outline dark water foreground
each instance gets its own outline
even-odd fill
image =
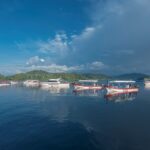
[[[83,94],[66,94],[68,95],[60,94],[52,94],[48,92],[36,89],[19,88],[0,88],[0,150],[149,150],[150,148],[150,90],[146,90],[142,89],[139,94],[125,97],[107,97],[107,101],[102,95],[98,96],[86,96]]]

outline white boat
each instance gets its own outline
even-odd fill
[[[144,82],[145,88],[150,88],[150,80],[145,80]]]
[[[0,87],[10,86],[10,82],[6,81],[0,81]]]
[[[75,84],[77,83],[73,84],[74,88],[75,91],[86,90],[101,90],[103,87],[102,86],[97,84],[98,82],[98,80],[79,80],[79,83]]]
[[[115,81],[109,81],[108,86],[106,86],[107,93],[125,93],[134,92],[138,92],[139,90],[139,88],[134,84],[137,82],[133,81],[129,80],[130,81],[117,80]]]
[[[13,85],[17,85],[18,83],[18,81],[10,81],[10,84]]]
[[[50,79],[46,82],[42,82],[40,83],[41,87],[41,88],[46,89],[58,88],[67,89],[70,87],[70,83],[68,82],[66,82],[59,78],[55,79]]]
[[[40,85],[40,84],[39,80],[27,80],[23,82],[23,86],[24,85],[27,87],[39,87]]]

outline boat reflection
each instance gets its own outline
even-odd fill
[[[129,93],[111,93],[113,94],[108,93],[104,96],[107,101],[117,102],[132,101],[136,98],[137,94],[137,92],[131,92]]]
[[[60,95],[67,94],[68,93],[68,89],[64,88],[56,87],[51,87],[47,88],[41,87],[41,89],[49,92],[50,94],[55,95]]]
[[[73,93],[74,95],[79,96],[102,96],[102,92],[98,90],[83,90],[77,91],[79,90],[74,90]]]

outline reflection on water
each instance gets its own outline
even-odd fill
[[[41,89],[47,91],[53,95],[60,95],[69,93],[69,89],[56,87],[52,87],[50,88],[51,87],[47,88],[41,87]]]
[[[100,96],[77,96],[73,93],[68,95],[60,94],[60,91],[58,96],[48,91],[38,89],[34,89],[14,87],[15,88],[4,88],[0,89],[0,150],[50,150],[48,149],[57,150],[128,150],[141,150],[150,149],[150,129],[149,131],[150,123],[150,107],[149,96],[150,92],[144,90],[137,95],[132,94],[119,95],[120,99],[132,99],[133,96],[136,100],[131,103],[118,103],[115,105],[112,103],[106,103],[106,100]]]
[[[104,91],[98,90],[82,90],[78,91],[73,91],[73,94],[77,96],[102,96],[103,92]]]
[[[136,98],[137,94],[136,92],[135,92],[131,93],[121,93],[120,95],[120,93],[106,94],[104,97],[107,99],[105,100],[116,102],[132,101]]]

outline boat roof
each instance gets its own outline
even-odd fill
[[[109,81],[109,83],[135,83],[137,81],[129,80],[117,80],[113,81]]]
[[[95,83],[99,81],[97,80],[79,80],[79,82],[88,82]]]
[[[60,81],[61,79],[62,78],[59,78],[55,79],[50,79],[47,81]]]
[[[28,82],[38,81],[40,80],[25,80]]]

